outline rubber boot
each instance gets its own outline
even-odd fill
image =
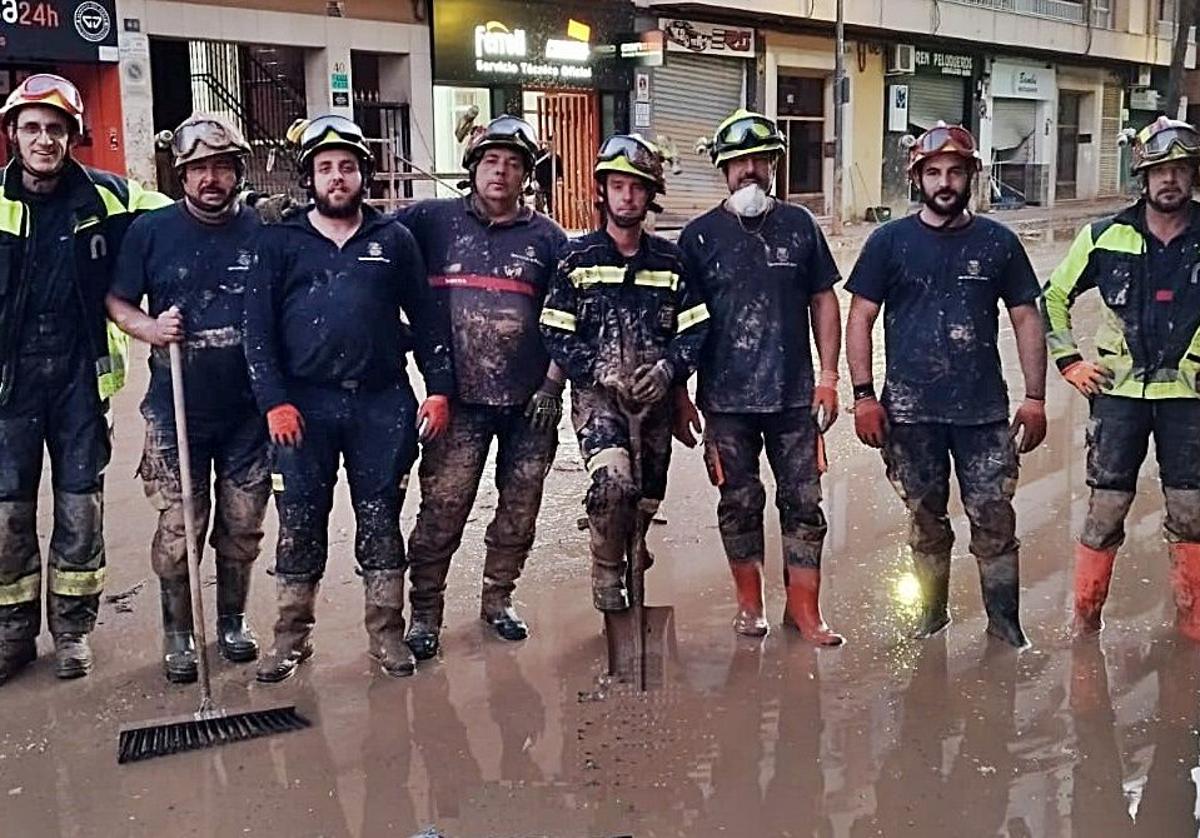
[[[189,582],[187,577],[170,579],[160,578],[160,587],[164,635],[163,648],[163,662],[165,678],[172,683],[191,683],[197,680],[198,667],[194,637]]]
[[[256,659],[259,653],[259,643],[246,618],[245,613],[253,565],[245,562],[225,562],[217,560],[217,639],[220,652],[226,660],[236,663],[244,663]]]
[[[315,621],[315,600],[319,585],[316,581],[299,581],[277,576],[277,597],[279,613],[274,629],[274,648],[260,662],[257,672],[257,680],[264,683],[276,683],[285,680],[293,675],[297,667],[312,656],[314,650],[310,640]]]
[[[1075,567],[1074,572],[1074,608],[1073,635],[1078,638],[1097,634],[1102,628],[1101,612],[1108,595],[1117,550],[1115,546],[1105,550],[1097,550],[1077,542],[1074,552]]]
[[[37,658],[37,653],[35,640],[0,640],[0,687]]]
[[[763,563],[757,560],[729,562],[734,582],[738,609],[733,621],[733,628],[737,634],[752,637],[763,637],[769,632],[769,625],[764,615],[763,586]]]
[[[914,551],[912,555],[915,574],[920,587],[922,600],[921,613],[918,624],[910,635],[913,639],[926,639],[935,635],[948,626],[951,620],[948,611],[948,605],[950,570],[950,554],[927,554]]]
[[[481,619],[489,625],[501,639],[512,641],[521,641],[529,636],[528,626],[515,610],[512,604],[511,593],[485,587],[481,599]]]
[[[819,607],[820,570],[816,568],[790,568],[785,565],[784,573],[787,597],[784,625],[796,629],[806,641],[821,646],[838,646],[844,643],[844,637],[832,631],[824,621]]]
[[[404,641],[405,629],[403,614],[404,586],[404,570],[370,570],[363,573],[365,600],[364,622],[369,638],[369,655],[379,663],[384,673],[394,677],[411,676],[415,670],[415,657]]]
[[[1171,574],[1171,581],[1177,608],[1177,628],[1182,635],[1195,642],[1200,642],[1200,543],[1190,542],[1169,543],[1169,551],[1172,565]]]
[[[1014,552],[985,559],[977,558],[980,574],[983,600],[988,619],[987,632],[1020,650],[1031,646],[1021,627],[1019,617],[1019,563],[1018,554]]]
[[[428,613],[414,613],[405,638],[406,643],[417,661],[430,660],[438,654],[440,647],[440,634],[441,622],[440,615]]]
[[[55,650],[55,675],[60,679],[73,679],[86,676],[92,669],[94,660],[87,633],[65,633],[54,636]]]

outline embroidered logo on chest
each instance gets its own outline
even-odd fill
[[[366,255],[358,257],[358,261],[366,261],[390,263],[390,259],[383,256],[383,247],[381,243],[377,241],[369,241],[366,246]]]
[[[227,271],[234,272],[241,272],[248,271],[253,263],[253,256],[251,252],[247,250],[239,250],[234,264],[227,267]]]

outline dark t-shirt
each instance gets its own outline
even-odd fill
[[[702,410],[720,413],[768,413],[810,406],[814,383],[809,331],[809,297],[833,287],[841,279],[826,240],[811,214],[804,208],[780,203],[764,217],[740,219],[721,205],[687,224],[678,241],[690,275],[707,305],[711,319],[698,370],[698,401]]]
[[[192,218],[180,203],[141,216],[130,227],[118,256],[111,293],[129,302],[140,305],[143,296],[148,297],[148,313],[154,317],[174,305],[182,311],[185,325],[185,393],[189,418],[204,421],[241,420],[255,409],[242,341],[244,298],[255,258],[256,235],[261,226],[256,213],[243,208],[233,219],[222,225],[206,225]],[[167,349],[154,348],[150,357],[151,382],[142,405],[143,414],[170,418],[173,407]]]
[[[883,305],[886,366],[886,378],[882,398],[891,421],[901,423],[981,424],[1008,419],[1008,399],[998,351],[998,301],[1009,307],[1034,303],[1041,291],[1026,252],[1014,232],[993,220],[976,216],[963,227],[944,231],[927,226],[915,214],[886,224],[869,237],[846,285],[849,292]]]

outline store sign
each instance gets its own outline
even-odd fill
[[[115,0],[0,0],[0,62],[15,61],[42,61],[93,62],[118,60]]]
[[[970,77],[974,71],[974,58],[970,55],[940,52],[921,49],[915,49],[914,54],[915,72],[923,74],[928,74]]]
[[[1130,91],[1129,104],[1130,109],[1139,110],[1155,111],[1159,110],[1159,95],[1158,91],[1152,88],[1136,88]]]
[[[665,33],[667,51],[752,59],[756,56],[755,30],[751,28],[736,27],[703,23],[680,19],[660,18],[659,27]]]
[[[992,64],[991,79],[991,92],[994,97],[1048,100],[1053,98],[1056,86],[1055,69],[1034,65],[1021,65],[997,61]]]
[[[434,74],[437,81],[484,84],[558,84],[592,86],[598,77],[610,76],[617,57],[597,55],[597,45],[615,37],[615,33],[632,30],[632,12],[559,3],[519,2],[515,0],[446,0],[433,4],[434,54]]]

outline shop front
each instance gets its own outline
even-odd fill
[[[123,173],[125,169],[117,42],[117,21],[114,0],[31,0],[27,2],[3,1],[0,5],[0,101],[23,79],[36,72],[52,72],[68,78],[77,86],[83,99],[85,131],[75,154],[84,164]],[[9,155],[5,140],[0,140],[6,160]]]
[[[581,3],[519,2],[512,0],[444,0],[433,7],[434,139],[437,172],[458,173],[465,141],[472,129],[503,113],[522,114],[534,127],[545,152],[538,179],[547,190],[547,207],[559,223],[574,230],[593,224],[592,165],[602,135],[628,128],[628,93],[632,85],[631,65],[599,48],[616,43],[634,30],[633,5],[608,2]]]
[[[1054,173],[1049,170],[1056,144],[1057,90],[1055,69],[1044,64],[1020,63],[996,59],[992,64],[990,76],[990,142],[983,147],[990,150],[990,157],[984,157],[989,174],[990,204],[994,206],[1049,205],[1053,202]]]

